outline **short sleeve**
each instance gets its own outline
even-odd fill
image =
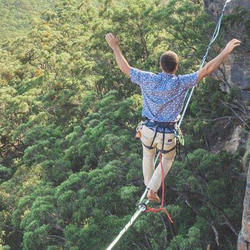
[[[139,85],[144,85],[142,84],[150,83],[152,82],[155,75],[154,73],[140,70],[135,68],[131,68],[130,71],[130,76],[131,82],[135,83]]]
[[[179,74],[178,79],[181,84],[183,88],[188,89],[194,87],[196,87],[198,82],[198,72],[194,72],[194,73],[184,75],[180,75]]]

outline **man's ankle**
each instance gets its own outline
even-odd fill
[[[151,190],[149,187],[148,192],[153,193],[158,193],[152,189]]]

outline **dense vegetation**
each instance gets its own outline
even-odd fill
[[[128,0],[76,1],[63,0],[44,13],[26,36],[11,41],[5,40],[0,47],[0,234],[0,248],[32,250],[43,249],[53,250],[60,249],[105,249],[126,223],[134,212],[136,203],[144,189],[141,168],[141,146],[134,138],[135,127],[141,118],[141,99],[139,89],[123,76],[116,66],[113,56],[104,39],[104,35],[111,31],[119,35],[122,49],[132,66],[147,70],[158,71],[158,56],[167,49],[175,50],[181,57],[180,73],[189,73],[197,69],[208,42],[209,37],[214,27],[199,1],[183,0],[171,0],[166,3],[158,0]],[[241,218],[245,182],[241,161],[242,151],[230,154],[222,150],[214,153],[218,140],[223,140],[239,122],[227,104],[233,103],[237,95],[237,90],[228,95],[220,91],[219,82],[207,78],[197,89],[183,126],[187,144],[166,179],[167,190],[166,194],[167,206],[174,220],[174,226],[170,225],[164,214],[143,214],[118,244],[117,249],[167,249],[171,250],[205,249],[210,245],[212,249],[235,249]],[[219,41],[215,47],[219,48],[223,42]],[[218,53],[214,50],[211,55]]]
[[[33,24],[41,22],[41,18],[40,16],[45,10],[53,7],[53,1],[45,0],[0,0],[0,32],[1,36],[0,39],[15,38],[16,36],[20,36],[25,35],[27,31],[31,29]]]

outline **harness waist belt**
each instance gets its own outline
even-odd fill
[[[157,125],[159,126],[157,127],[164,128],[175,128],[176,122],[162,122],[156,121],[149,119],[146,117],[145,120],[146,118],[147,122]]]

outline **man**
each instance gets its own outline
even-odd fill
[[[114,52],[117,64],[123,73],[130,78],[132,82],[140,86],[143,98],[143,106],[142,115],[146,120],[141,130],[141,139],[143,147],[143,167],[144,183],[148,189],[147,198],[151,201],[161,202],[157,192],[161,185],[161,168],[160,163],[154,171],[154,157],[156,152],[156,148],[162,152],[162,162],[165,178],[172,165],[176,152],[175,148],[176,144],[175,131],[175,125],[178,117],[182,109],[186,93],[188,89],[193,87],[205,77],[215,71],[224,60],[235,48],[239,46],[241,42],[236,39],[231,40],[222,51],[219,55],[209,62],[200,70],[191,74],[183,75],[176,75],[179,61],[178,57],[173,51],[168,51],[163,54],[160,59],[161,73],[156,74],[149,72],[139,70],[130,66],[124,57],[119,47],[119,38],[110,33],[105,36],[107,42]]]

